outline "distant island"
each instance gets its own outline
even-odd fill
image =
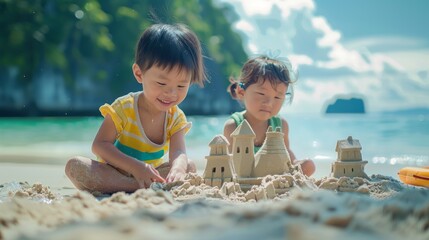
[[[365,113],[365,105],[363,99],[359,98],[349,98],[351,99],[337,98],[334,103],[328,105],[326,109],[325,113],[329,114],[332,113],[357,113],[361,114]]]

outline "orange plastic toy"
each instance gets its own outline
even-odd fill
[[[401,181],[407,184],[418,186],[429,187],[429,166],[425,167],[406,167],[399,170],[398,175]]]

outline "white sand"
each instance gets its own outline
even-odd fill
[[[405,186],[391,177],[373,175],[370,180],[359,178],[331,178],[309,179],[299,174],[284,176],[269,176],[263,180],[262,186],[256,187],[246,193],[242,192],[238,186],[231,183],[219,189],[202,184],[202,179],[197,175],[189,175],[187,180],[166,185],[162,190],[143,189],[131,194],[119,193],[106,197],[98,197],[71,189],[60,165],[49,168],[43,166],[8,164],[0,163],[0,180],[4,183],[0,190],[0,239],[202,239],[376,239],[429,239],[429,189]],[[20,172],[13,182],[2,174],[12,169]],[[38,178],[43,184],[34,184],[34,177]],[[17,183],[26,179],[28,183]]]

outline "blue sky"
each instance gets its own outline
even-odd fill
[[[246,51],[251,55],[269,52],[273,56],[289,58],[299,73],[299,78],[295,86],[295,97],[292,105],[286,105],[283,110],[289,112],[320,113],[336,96],[354,96],[364,98],[368,112],[389,111],[411,108],[429,108],[429,33],[425,26],[429,23],[429,1],[421,0],[408,1],[402,0],[361,0],[357,1],[347,0],[327,0],[323,1],[303,0],[217,0],[221,4],[232,4],[239,18],[234,24],[234,28],[244,37]]]

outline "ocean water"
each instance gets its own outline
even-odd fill
[[[315,177],[322,177],[329,174],[331,163],[336,160],[335,148],[337,140],[345,139],[349,136],[359,140],[362,146],[363,160],[369,161],[365,168],[368,174],[385,174],[394,176],[397,170],[406,166],[429,166],[429,115],[421,114],[361,114],[343,115],[333,114],[329,115],[285,115],[290,127],[290,132],[289,136],[292,150],[298,158],[310,158],[314,160],[317,167]],[[70,156],[79,155],[94,157],[90,150],[92,141],[102,121],[101,117],[67,118],[0,118],[0,162],[18,162],[29,163],[38,162],[54,164],[64,164]],[[200,170],[204,168],[205,158],[209,151],[208,144],[215,135],[222,133],[223,124],[228,116],[191,116],[187,119],[192,122],[193,126],[187,137],[188,154],[196,163]]]

